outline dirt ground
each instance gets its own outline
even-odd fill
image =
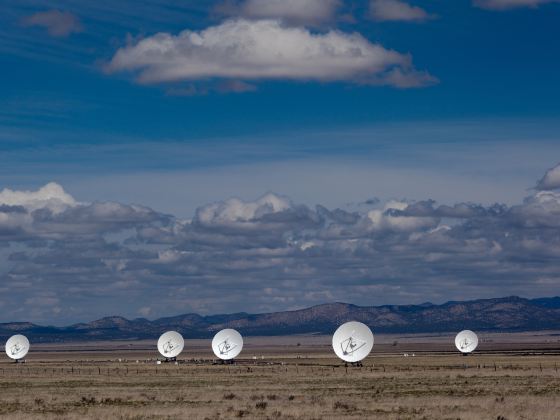
[[[0,419],[82,419],[86,418],[147,419],[218,419],[235,418],[292,419],[560,419],[560,336],[556,332],[482,335],[479,350],[466,358],[455,352],[450,335],[376,336],[376,345],[362,367],[347,367],[334,356],[327,336],[300,336],[247,339],[240,359],[233,365],[214,365],[208,340],[186,340],[186,348],[177,363],[156,364],[155,342],[147,341],[130,342],[33,345],[25,364],[14,364],[5,357],[0,360]]]

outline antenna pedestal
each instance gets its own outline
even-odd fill
[[[217,359],[219,360],[215,360],[213,364],[222,365],[232,365],[236,364],[235,359]]]
[[[345,367],[349,367],[347,366],[354,367],[363,367],[363,363],[360,361],[356,362],[347,362],[345,363]]]

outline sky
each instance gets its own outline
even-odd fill
[[[153,318],[191,312],[204,314],[290,310],[337,300],[362,305],[408,304],[517,295],[527,297],[555,296],[560,284],[560,166],[560,95],[559,2],[547,0],[214,0],[68,1],[7,0],[0,14],[0,299],[0,322],[23,321],[61,325],[112,315]]]

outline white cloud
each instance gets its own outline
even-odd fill
[[[549,191],[540,191],[524,199],[523,205],[513,206],[510,210],[510,216],[515,222],[528,227],[541,227],[545,228],[550,227],[560,228],[560,193]]]
[[[337,9],[341,4],[340,0],[246,0],[238,3],[226,2],[220,6],[219,10],[226,14],[234,16],[239,16],[251,19],[280,19],[284,21],[299,24],[319,24],[333,20]]]
[[[138,81],[145,83],[172,82],[188,80],[202,80],[210,78],[244,80],[276,79],[327,81],[345,81],[391,85],[399,87],[421,86],[433,83],[437,80],[428,74],[414,69],[410,55],[386,49],[382,45],[372,43],[357,33],[346,33],[334,30],[323,33],[314,33],[304,28],[287,27],[274,20],[255,21],[241,20],[231,20],[199,32],[186,30],[175,36],[168,33],[159,33],[118,50],[107,66],[108,72],[129,71],[138,72]]]
[[[16,191],[6,188],[0,192],[0,237],[7,241],[20,241],[40,239],[50,239],[54,237],[86,235],[91,234],[95,235],[110,232],[117,232],[146,223],[151,223],[157,220],[164,220],[166,216],[157,214],[147,207],[109,202],[79,203],[57,183],[52,182],[34,191]]]
[[[414,21],[419,22],[428,20],[433,18],[434,16],[429,14],[423,9],[398,0],[370,0],[370,13],[373,18],[378,21]]]
[[[143,307],[138,310],[138,313],[144,317],[148,317],[152,312],[152,308],[147,306]]]
[[[42,208],[47,208],[54,213],[59,213],[68,207],[76,205],[77,203],[72,196],[65,192],[63,188],[58,184],[51,182],[36,191],[16,191],[6,188],[0,191],[0,205],[15,206],[21,206],[30,211]]]
[[[44,27],[51,36],[58,37],[66,37],[73,33],[81,32],[83,28],[78,18],[70,12],[65,12],[57,10],[47,10],[49,11],[39,12],[25,18],[22,21],[23,26],[35,26]]]
[[[541,5],[549,3],[554,3],[559,1],[557,0],[475,0],[474,3],[478,7],[491,10],[505,10],[518,8],[529,7],[535,8]]]
[[[392,214],[390,210],[397,210],[404,211],[409,207],[408,203],[397,201],[390,201],[386,203],[382,209],[376,209],[369,211],[367,215],[371,222],[373,230],[385,230],[405,232],[409,232],[427,229],[432,229],[437,227],[439,222],[439,218],[431,217],[416,217],[396,215]]]
[[[560,163],[554,167],[548,170],[543,177],[537,184],[537,189],[542,190],[548,190],[560,188]]]
[[[206,225],[223,225],[245,223],[250,223],[264,215],[284,211],[290,208],[291,204],[289,200],[274,194],[269,193],[257,200],[252,202],[245,202],[239,199],[234,198],[204,206],[198,209],[195,217],[196,222]]]

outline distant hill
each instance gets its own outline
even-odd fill
[[[157,338],[163,331],[176,330],[189,338],[206,338],[223,328],[235,328],[245,335],[284,335],[310,333],[331,334],[341,323],[351,320],[361,321],[370,326],[375,333],[452,332],[467,328],[479,331],[522,331],[560,329],[560,297],[529,299],[514,297],[457,302],[453,301],[438,305],[427,303],[416,305],[390,305],[365,307],[342,303],[329,303],[300,310],[260,314],[241,313],[221,315],[203,316],[196,314],[187,314],[157,319],[152,321],[141,318],[130,320],[117,316],[103,318],[95,321],[62,327],[41,326],[26,322],[0,324],[0,338],[4,339],[16,333],[26,334],[33,342],[56,342],[100,340],[145,339]]]

